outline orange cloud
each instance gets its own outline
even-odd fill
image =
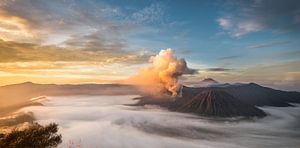
[[[6,41],[14,41],[18,40],[19,41],[26,41],[39,40],[37,39],[41,36],[39,34],[38,36],[38,31],[33,29],[31,26],[31,23],[25,19],[17,16],[11,15],[4,11],[0,10],[0,21],[1,19],[0,26],[0,39],[2,39]]]
[[[190,74],[195,72],[195,71],[188,68],[186,63],[184,59],[177,59],[174,55],[174,51],[170,48],[165,50],[161,50],[158,55],[154,56],[151,57],[149,63],[150,61],[151,65],[140,70],[140,72],[136,75],[132,77],[127,80],[127,83],[131,83],[141,85],[150,85],[150,86],[152,90],[150,91],[163,91],[165,90],[169,92],[174,96],[176,96],[181,86],[178,82],[178,77],[184,74]]]

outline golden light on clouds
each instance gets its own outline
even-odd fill
[[[30,81],[38,83],[55,83],[59,84],[70,83],[112,83],[118,80],[125,78],[133,73],[134,68],[130,67],[129,65],[127,69],[125,64],[117,64],[101,65],[101,63],[93,62],[46,62],[36,61],[34,62],[20,62],[0,63],[0,78],[1,80],[0,85],[4,85],[8,84],[19,83],[27,81]]]
[[[35,3],[28,3],[21,1],[16,1],[16,5],[14,1],[5,0],[0,2],[0,85],[31,81],[39,83],[87,83],[85,82],[100,83],[111,82],[125,77],[132,71],[127,68],[132,64],[137,64],[147,61],[147,56],[123,49],[127,46],[125,41],[119,37],[119,32],[107,20],[101,19],[91,23],[90,16],[82,17],[82,14],[74,11],[70,9],[65,11],[66,16],[62,16],[55,12],[48,12],[44,9],[37,8]],[[63,38],[56,38],[56,44],[47,45],[56,36],[63,36]],[[65,9],[68,4],[60,6]]]
[[[67,83],[90,82],[101,82],[113,81],[122,78],[130,73],[121,70],[131,65],[143,62],[147,57],[145,56],[117,49],[100,51],[96,50],[80,49],[73,49],[70,47],[59,47],[54,45],[48,46],[40,45],[36,43],[24,43],[13,41],[8,41],[0,40],[0,79],[3,79],[0,85],[14,83],[16,82],[29,81],[44,83],[48,82],[57,83]],[[122,71],[122,74],[114,74],[115,69]],[[119,63],[118,67],[114,67],[117,63]]]
[[[4,40],[5,41],[26,41],[34,39],[38,38],[35,30],[31,29],[30,24],[26,19],[20,18],[20,17],[7,14],[7,13],[0,10],[0,21],[1,19],[0,26],[0,39]]]

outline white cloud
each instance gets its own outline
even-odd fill
[[[218,24],[225,30],[230,29],[232,27],[232,23],[230,19],[224,18],[220,18],[218,19],[217,20]]]
[[[161,20],[164,13],[163,6],[161,4],[157,3],[154,3],[147,7],[146,7],[143,9],[132,14],[132,18],[133,22],[138,23],[151,23],[156,22]]]
[[[252,1],[233,1],[236,3],[230,3],[222,5],[222,7],[225,7],[228,11],[224,13],[224,15],[220,17],[217,21],[220,27],[233,37],[240,37],[246,35],[250,33],[259,32],[265,30],[270,30],[276,32],[280,32],[287,29],[292,30],[299,29],[300,16],[299,18],[300,6],[299,8],[300,1],[294,0],[285,0],[287,1],[279,0],[254,0]],[[292,20],[289,18],[293,18]]]
[[[264,29],[264,26],[258,22],[254,21],[245,21],[240,23],[239,23],[235,29],[233,31],[232,29],[231,35],[233,35],[235,37],[239,37],[246,34],[254,32],[256,32],[260,31]]]
[[[266,27],[264,25],[254,20],[236,20],[228,18],[218,18],[217,21],[220,27],[224,30],[228,31],[229,34],[233,37],[239,37],[253,32],[257,32],[262,30]]]

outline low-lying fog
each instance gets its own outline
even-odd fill
[[[228,147],[232,148],[237,147],[251,147],[255,148],[264,147],[298,147],[300,144],[300,107],[279,108],[277,107],[267,107],[261,108],[271,115],[262,119],[242,121],[236,120],[227,121],[223,120],[214,120],[191,115],[171,112],[154,106],[148,106],[142,107],[122,105],[125,104],[132,104],[136,101],[131,99],[137,96],[74,96],[48,97],[42,102],[45,106],[32,106],[21,109],[22,112],[33,112],[38,122],[44,124],[52,122],[58,123],[60,127],[59,131],[63,137],[63,142],[60,147],[74,146],[79,145],[82,147],[110,147],[108,148],[120,147],[133,148],[131,147],[141,148],[168,147],[172,148],[177,147],[187,147],[191,148],[196,147]]]

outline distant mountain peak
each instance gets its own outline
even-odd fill
[[[30,81],[27,81],[25,82],[19,84],[34,84],[34,83]]]
[[[217,83],[219,82],[211,78],[206,78],[204,79],[200,82],[211,83]]]
[[[18,86],[25,86],[37,84],[29,81],[26,82],[18,83],[14,84],[10,84],[2,86],[0,87],[5,87]]]
[[[260,85],[253,82],[252,82],[250,83],[249,84],[249,85],[256,86],[260,86]]]
[[[37,83],[33,83],[33,82],[28,81],[26,82],[25,82],[17,84],[13,84],[11,85],[15,85],[18,86],[16,85],[25,86],[30,86],[37,85]]]

